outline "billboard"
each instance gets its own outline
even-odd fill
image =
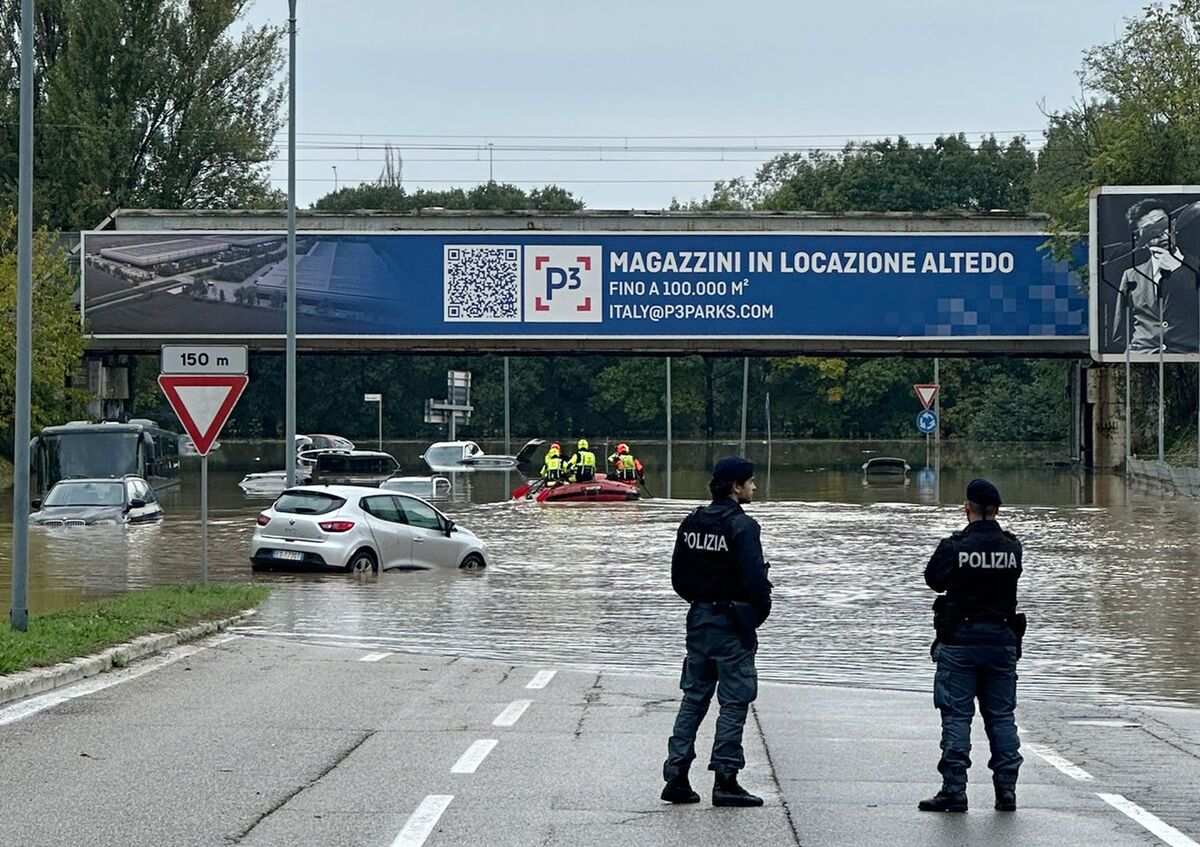
[[[337,339],[513,339],[513,347],[534,339],[582,340],[779,339],[779,348],[812,339],[933,339],[981,350],[985,343],[1062,339],[1087,343],[1087,303],[1076,275],[1041,250],[1045,236],[1027,234],[696,233],[423,231],[304,233],[297,234],[297,324],[301,337]],[[283,232],[84,232],[81,305],[86,326],[96,339],[267,339],[284,335],[287,279],[286,240]]]
[[[1165,361],[1196,361],[1200,347],[1200,297],[1197,292],[1197,271],[1200,267],[1200,186],[1119,186],[1100,188],[1092,194],[1090,205],[1090,345],[1093,358],[1102,362],[1124,361],[1127,353],[1131,361],[1158,361],[1161,348]]]

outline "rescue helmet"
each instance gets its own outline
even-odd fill
[[[589,448],[588,440],[582,438],[577,441],[577,449],[583,450]]]
[[[552,452],[557,453],[561,452],[561,445],[557,442],[553,442],[550,446],[548,452]]]
[[[629,450],[628,445],[621,443],[616,446],[616,454],[620,455],[628,452]]]

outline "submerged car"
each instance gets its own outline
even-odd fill
[[[249,551],[254,571],[282,568],[310,570],[338,570],[351,573],[369,573],[383,570],[447,568],[476,569],[486,567],[485,546],[473,533],[455,523],[427,501],[411,495],[361,486],[320,485],[291,487],[259,515]]]
[[[30,516],[30,521],[37,525],[49,527],[134,524],[161,520],[164,512],[151,486],[143,478],[128,476],[121,478],[74,478],[60,481],[54,485],[42,501],[34,500],[32,505],[36,510]]]

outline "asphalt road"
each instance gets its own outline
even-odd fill
[[[1018,844],[1023,845],[1194,845],[1200,834],[1200,713],[1189,710],[1105,707],[1051,700],[1023,702],[1019,709],[1025,756],[1016,814],[993,812],[983,730],[978,731],[968,814],[943,816],[916,812],[916,801],[936,790],[937,718],[928,695],[830,687],[764,685],[746,732],[748,766],[741,781],[767,799],[764,809],[714,809],[708,801],[709,775],[701,769],[712,736],[709,716],[692,782],[705,798],[700,805],[677,807],[659,802],[661,762],[677,703],[676,680],[363,650],[352,645],[323,647],[266,637],[222,637],[58,692],[0,709],[0,845],[489,845],[864,845]]]

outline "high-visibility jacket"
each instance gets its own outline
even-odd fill
[[[627,452],[622,454],[614,454],[608,458],[614,467],[616,479],[629,481],[637,479],[638,473],[641,467],[641,463],[636,460],[631,453]]]
[[[589,450],[577,450],[571,457],[567,464],[567,468],[575,481],[589,480],[594,478],[596,466],[596,458],[594,453]]]
[[[544,478],[551,480],[557,480],[563,478],[563,461],[560,454],[552,451],[546,455],[540,474]]]

